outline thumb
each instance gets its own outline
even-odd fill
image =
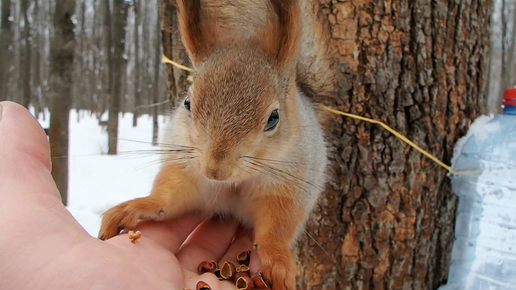
[[[12,285],[23,285],[29,281],[33,284],[35,277],[49,277],[52,273],[50,269],[54,269],[57,262],[61,263],[75,245],[89,237],[62,204],[60,196],[50,172],[51,164],[47,139],[41,127],[35,118],[23,107],[11,102],[0,102],[0,250],[0,261],[11,261],[7,263],[0,263],[0,289],[10,278]],[[48,268],[53,262],[54,268]],[[16,289],[29,289],[23,287]]]
[[[0,147],[0,150],[4,149],[16,151],[32,156],[48,169],[50,170],[51,163],[50,159],[49,148],[46,136],[42,128],[35,118],[22,106],[12,102],[0,102],[0,140],[3,145],[7,144],[10,148],[6,148]]]
[[[14,182],[22,184],[26,187],[35,187],[36,192],[43,192],[52,194],[59,197],[57,190],[50,174],[51,165],[48,142],[43,130],[35,118],[22,106],[12,102],[0,102],[0,185],[8,185]],[[2,195],[7,194],[7,190],[3,187],[0,191],[0,198],[4,199]]]
[[[14,232],[29,237],[33,236],[35,231],[43,231],[52,228],[55,233],[59,231],[70,233],[74,232],[83,234],[87,234],[74,219],[62,204],[60,195],[50,172],[51,165],[48,142],[43,130],[37,121],[23,106],[10,102],[0,102],[0,232]],[[29,227],[33,232],[28,231]]]

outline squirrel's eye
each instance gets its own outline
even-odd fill
[[[184,102],[184,106],[187,112],[188,116],[191,116],[190,101],[189,97],[187,97]]]
[[[269,117],[266,125],[264,129],[264,131],[270,131],[274,129],[278,123],[279,121],[279,113],[277,109],[276,109],[272,111]]]

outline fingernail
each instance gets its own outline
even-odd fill
[[[262,272],[256,272],[251,278],[251,279],[256,287],[265,289],[269,289],[270,288],[264,278]]]
[[[3,108],[2,104],[0,102],[0,122],[2,120],[2,116]]]

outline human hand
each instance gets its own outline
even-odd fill
[[[196,275],[195,270],[201,260],[235,261],[238,252],[253,248],[250,233],[236,234],[238,226],[234,221],[206,220],[195,214],[190,214],[176,220],[167,222],[141,222],[138,227],[143,236],[133,244],[126,235],[120,235],[104,242],[92,237],[79,225],[62,204],[59,193],[50,173],[51,164],[47,139],[41,127],[25,108],[11,102],[0,102],[0,262],[0,289],[153,289],[169,289],[195,288],[198,281],[205,281],[214,290],[236,289],[234,284],[219,281],[213,274]],[[251,270],[256,272],[260,267],[257,255],[253,251]]]

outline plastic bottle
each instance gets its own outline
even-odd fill
[[[455,228],[455,239],[452,250],[451,264],[449,272],[448,283],[439,290],[501,290],[516,289],[516,89],[507,89],[504,94],[504,113],[493,117],[481,116],[471,126],[467,135],[457,142],[451,167],[459,174],[452,175],[452,189],[459,198]]]

